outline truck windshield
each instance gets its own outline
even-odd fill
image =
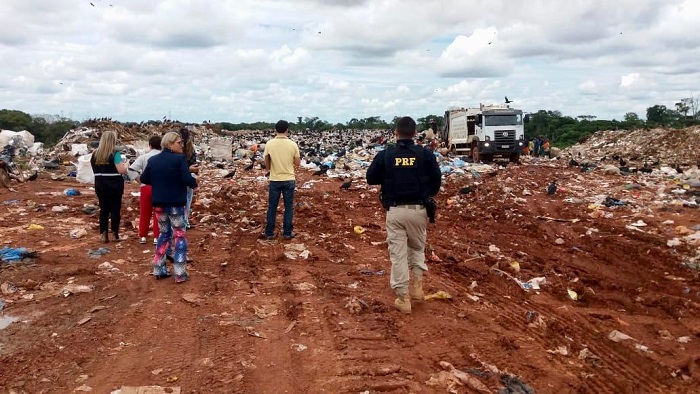
[[[485,126],[497,126],[522,125],[522,114],[511,114],[509,115],[489,115],[485,116]]]

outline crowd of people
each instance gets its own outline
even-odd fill
[[[391,264],[390,286],[396,295],[395,306],[402,313],[411,313],[411,302],[423,299],[423,276],[428,268],[425,262],[425,247],[430,200],[438,193],[441,183],[441,173],[430,145],[435,141],[434,125],[425,137],[427,144],[416,138],[416,123],[410,116],[397,120],[396,129],[373,132],[352,131],[333,135],[318,131],[305,130],[290,138],[288,121],[281,120],[275,124],[275,136],[262,132],[248,134],[238,142],[238,148],[250,152],[253,166],[256,156],[261,155],[264,167],[268,170],[268,206],[262,238],[272,241],[280,236],[287,241],[295,237],[293,221],[296,171],[303,161],[319,163],[330,155],[341,157],[356,147],[386,146],[373,160],[367,172],[367,183],[381,186],[381,199],[386,212],[387,243]],[[189,221],[193,194],[198,185],[196,177],[199,171],[193,139],[188,129],[182,129],[149,138],[149,150],[130,165],[117,149],[117,133],[111,130],[103,132],[98,148],[93,152],[91,163],[95,176],[95,189],[99,201],[101,242],[109,243],[109,229],[115,242],[124,240],[119,234],[121,205],[125,179],[140,182],[140,198],[139,243],[147,243],[150,228],[154,237],[153,275],[157,280],[174,276],[176,284],[188,281],[186,231],[194,225]],[[276,218],[280,197],[284,207],[281,234],[276,233]],[[172,261],[172,273],[167,266],[167,261]]]

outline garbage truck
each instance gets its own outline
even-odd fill
[[[513,109],[508,106],[496,104],[486,105],[480,104],[479,108],[464,108],[452,107],[445,112],[444,127],[442,131],[442,139],[449,151],[455,154],[467,155],[471,156],[474,162],[490,162],[496,157],[504,157],[515,163],[519,162],[521,153],[526,144],[524,133],[524,124],[528,119],[527,115],[524,120],[522,110]]]

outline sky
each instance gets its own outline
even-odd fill
[[[627,112],[636,112],[644,119],[647,107],[659,104],[672,108],[681,99],[700,94],[700,0],[683,0],[210,0],[1,0],[0,5],[0,108],[15,109],[32,114],[57,114],[77,120],[106,116],[123,122],[168,118],[185,122],[248,122],[315,117],[334,123],[377,116],[389,122],[396,116],[442,115],[449,107],[477,107],[481,103],[503,103],[506,96],[522,111],[557,110],[568,116],[592,115],[602,119],[622,119]]]

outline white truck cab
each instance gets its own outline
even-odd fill
[[[481,104],[479,108],[450,108],[445,113],[445,128],[442,134],[442,138],[449,150],[455,154],[471,155],[474,162],[484,161],[489,162],[496,156],[507,157],[513,162],[518,162],[523,149],[526,144],[524,136],[524,120],[522,110],[514,109],[501,105],[487,105]]]

